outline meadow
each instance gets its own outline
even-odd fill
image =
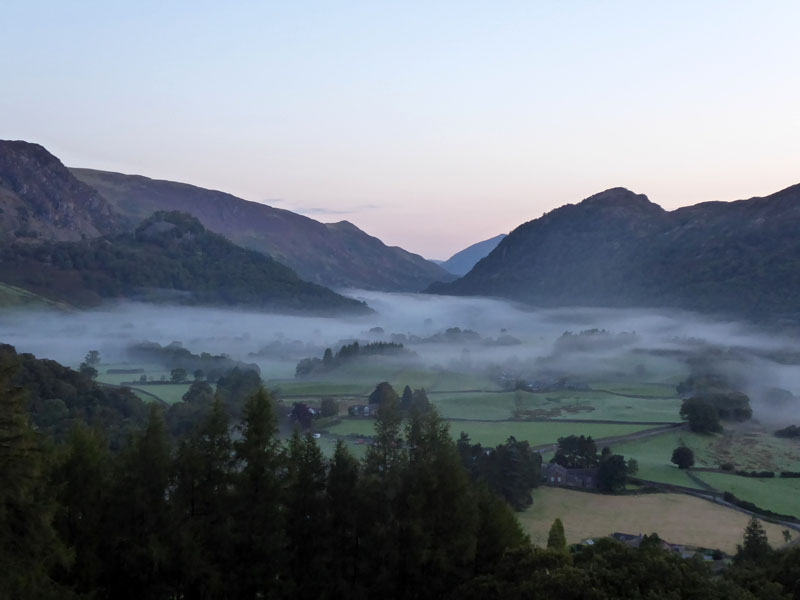
[[[535,544],[545,546],[551,523],[558,517],[563,522],[568,543],[578,543],[586,539],[606,536],[615,532],[638,534],[658,533],[661,538],[669,542],[721,550],[730,554],[736,552],[736,545],[742,542],[742,535],[749,517],[741,512],[684,494],[650,494],[619,496],[605,495],[555,488],[542,487],[533,491],[533,506],[518,515],[520,522]],[[781,526],[767,522],[763,522],[770,543],[775,547],[784,544]],[[792,532],[795,537],[800,533]]]

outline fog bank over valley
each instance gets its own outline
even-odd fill
[[[310,317],[204,308],[171,307],[123,303],[88,312],[7,312],[0,317],[0,339],[22,351],[77,367],[89,349],[99,350],[104,365],[130,362],[129,347],[135,343],[154,342],[165,346],[176,341],[193,353],[225,354],[236,360],[259,365],[263,379],[293,379],[298,360],[321,357],[327,347],[335,353],[346,343],[394,342],[410,352],[373,358],[385,367],[446,370],[486,374],[505,386],[545,387],[557,382],[569,386],[627,377],[645,382],[675,385],[691,374],[713,373],[750,396],[756,418],[776,422],[800,418],[800,371],[800,345],[793,337],[765,331],[744,323],[710,319],[690,312],[580,308],[540,310],[496,299],[405,294],[350,290],[347,295],[367,302],[376,312],[365,316],[345,318]]]

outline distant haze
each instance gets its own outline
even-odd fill
[[[100,350],[103,366],[125,359],[127,345],[146,340],[166,345],[177,340],[193,352],[227,353],[233,358],[260,364],[264,378],[291,378],[300,358],[320,356],[327,346],[336,350],[349,341],[387,341],[394,335],[429,339],[405,343],[426,367],[480,373],[495,365],[525,378],[545,371],[574,379],[629,376],[637,369],[649,381],[672,385],[689,375],[689,362],[701,359],[751,396],[756,419],[769,423],[796,422],[800,419],[800,348],[795,337],[733,321],[716,320],[688,312],[581,308],[537,310],[494,299],[352,291],[348,294],[368,302],[375,314],[345,319],[294,316],[204,308],[171,307],[125,303],[95,311],[77,313],[7,312],[0,315],[0,340],[13,345],[21,352],[31,352],[76,367],[90,349]],[[574,333],[598,328],[609,332],[586,345],[563,351],[557,342],[566,331]],[[482,338],[478,341],[434,342],[430,338],[454,327],[473,330]],[[775,407],[766,402],[771,388],[780,388],[794,394],[794,401]],[[500,343],[502,336],[512,336],[516,343]]]
[[[800,4],[789,0],[760,3],[733,1],[649,3],[634,2],[378,3],[264,3],[227,5],[184,1],[124,3],[11,0],[4,2],[0,36],[3,92],[0,96],[0,137],[40,142],[68,164],[192,183],[307,214],[322,221],[348,220],[388,243],[439,260],[554,208],[611,187],[625,186],[668,208],[710,200],[733,200],[775,192],[800,180],[800,78],[795,76],[800,57],[796,34]]]

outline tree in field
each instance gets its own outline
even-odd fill
[[[623,490],[625,486],[627,475],[627,467],[623,455],[614,454],[610,454],[601,458],[597,473],[597,477],[598,487],[602,490],[611,492],[615,492]]]
[[[187,373],[185,369],[181,368],[176,368],[171,370],[170,375],[170,381],[173,383],[181,383],[185,381],[187,377]]]
[[[756,563],[764,563],[770,556],[772,552],[772,548],[769,544],[766,532],[760,520],[753,516],[748,522],[745,528],[743,536],[743,544],[737,546],[736,560],[740,561],[744,560]]]
[[[381,382],[376,387],[374,391],[370,395],[368,401],[369,405],[376,404],[381,405],[386,402],[390,402],[399,404],[399,399],[395,391],[388,382]]]
[[[597,466],[598,460],[596,444],[591,437],[570,435],[559,439],[557,449],[554,457],[553,462],[570,469],[577,468],[587,468]]]
[[[556,518],[549,531],[547,543],[547,548],[553,550],[560,552],[566,552],[567,547],[566,542],[564,527],[560,518]]]
[[[626,474],[632,476],[638,473],[639,466],[637,460],[633,458],[629,458],[626,463]]]
[[[695,462],[694,454],[692,450],[685,446],[676,447],[672,453],[671,462],[677,465],[679,469],[687,469],[692,467]]]
[[[681,418],[688,421],[691,430],[700,433],[715,433],[723,431],[720,423],[718,410],[710,404],[698,398],[690,398],[683,401],[680,411]]]

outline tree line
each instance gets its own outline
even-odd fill
[[[20,361],[0,360],[0,594],[9,598],[220,599],[259,598],[734,598],[796,598],[799,592],[800,550],[774,552],[755,526],[732,568],[715,577],[700,560],[685,560],[655,544],[640,550],[607,539],[592,546],[567,548],[557,527],[549,548],[533,547],[502,494],[496,494],[491,475],[514,468],[535,479],[536,461],[525,459],[527,442],[510,441],[493,466],[473,478],[461,464],[475,453],[472,443],[456,444],[435,409],[402,411],[396,398],[379,404],[373,443],[362,460],[356,460],[341,441],[327,459],[314,438],[296,433],[286,442],[278,437],[276,410],[271,396],[260,386],[241,400],[240,421],[232,421],[228,411],[236,387],[230,384],[208,404],[200,422],[176,440],[170,439],[161,407],[151,404],[144,427],[129,434],[119,449],[113,452],[103,430],[76,421],[63,442],[31,425],[24,389],[15,383]],[[493,453],[476,453],[479,461]]]

